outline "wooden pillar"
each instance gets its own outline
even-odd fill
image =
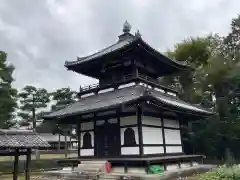
[[[68,147],[67,134],[67,130],[64,131],[65,145],[65,158],[67,158],[68,151]]]
[[[182,120],[184,120],[182,116],[178,116],[178,118],[177,118],[179,122],[180,133],[181,141],[182,151],[184,154],[184,150],[183,137],[183,123],[181,122],[185,122]]]
[[[18,178],[18,170],[19,156],[19,151],[20,150],[16,149],[16,152],[14,160],[14,167],[13,176],[13,180],[17,180]]]
[[[77,124],[77,132],[76,130],[77,134],[77,139],[78,149],[77,147],[78,158],[80,158],[80,152],[81,144],[81,140],[80,127],[81,129],[80,125],[80,121],[78,119]]]
[[[164,126],[164,118],[162,114],[161,115],[161,120],[162,128],[162,132],[163,144],[164,154],[166,154],[166,143],[165,137],[165,133],[164,129],[165,131]]]
[[[61,149],[61,141],[60,137],[61,135],[59,131],[58,144],[58,149],[59,153]]]
[[[30,180],[30,175],[31,169],[30,171],[31,157],[31,149],[27,149],[26,161],[25,170],[25,180]]]
[[[138,128],[139,142],[139,148],[140,156],[142,156],[144,152],[143,151],[143,141],[142,126],[142,110],[139,105],[138,107],[137,105],[137,118]]]

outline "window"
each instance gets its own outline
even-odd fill
[[[92,148],[92,144],[91,139],[92,138],[90,133],[88,132],[86,132],[83,136],[83,142],[82,149],[91,149]]]
[[[132,146],[136,145],[135,134],[134,130],[131,128],[127,128],[126,130],[125,128],[124,135],[124,146]]]

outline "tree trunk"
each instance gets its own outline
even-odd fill
[[[32,119],[33,127],[33,131],[36,131],[36,117],[35,108],[33,108],[32,111]]]

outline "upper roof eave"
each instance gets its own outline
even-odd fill
[[[142,45],[147,47],[152,55],[156,57],[158,60],[163,61],[163,62],[175,67],[176,68],[182,70],[195,70],[190,66],[174,60],[163,54],[152,47],[148,44],[140,37],[133,37],[135,38],[124,39],[126,40],[118,41],[118,42],[91,55],[83,57],[77,57],[77,60],[75,61],[66,61],[65,63],[65,67],[67,67],[69,69],[74,66],[95,60],[100,58],[111,53],[115,52],[127,47],[127,46],[131,46],[134,42],[137,42],[137,44],[142,44]]]

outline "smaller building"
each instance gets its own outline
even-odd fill
[[[48,149],[52,150],[65,149],[65,136],[64,136],[60,134],[44,133],[40,133],[41,137],[43,137],[45,141],[47,141],[50,145],[50,147]],[[77,140],[75,138],[71,138],[71,136],[67,136],[66,138],[67,144],[67,148],[69,149],[73,149],[77,147],[76,142],[77,144]]]
[[[30,172],[31,172],[30,168],[31,154],[33,149],[45,148],[49,148],[49,144],[40,136],[36,133],[32,131],[26,130],[6,130],[0,129],[0,156],[15,156],[14,163],[13,180],[17,180],[18,178],[18,168],[19,156],[24,155],[26,155],[25,176],[25,180],[30,180]]]
[[[60,134],[57,132],[55,123],[54,125],[50,123],[43,120],[37,120],[36,125],[36,131],[43,139],[49,143],[50,147],[48,147],[48,150],[54,150],[65,149],[65,136],[60,133]],[[71,135],[67,135],[66,138],[67,147],[68,149],[72,149],[77,147],[77,139],[72,137]],[[32,123],[30,122],[28,126],[22,126],[17,129],[21,130],[31,130],[32,128]],[[41,148],[40,149],[41,151]]]

